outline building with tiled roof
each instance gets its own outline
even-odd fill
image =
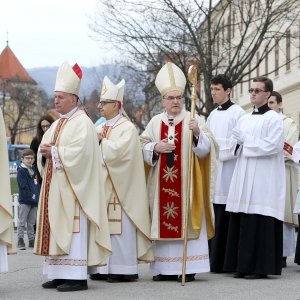
[[[2,80],[16,82],[24,82],[33,84],[37,84],[36,83],[30,76],[26,70],[22,65],[18,59],[8,45],[4,48],[4,49],[0,55],[0,77]]]
[[[39,90],[36,82],[29,74],[18,59],[7,43],[7,45],[1,53],[0,56],[0,104],[2,108],[8,139],[13,143],[30,143],[35,132],[36,124],[41,114],[41,102]]]

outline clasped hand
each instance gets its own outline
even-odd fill
[[[166,138],[162,140],[157,143],[154,148],[154,151],[158,153],[171,153],[174,149],[175,151],[176,146],[173,144],[168,143],[168,139]]]
[[[235,128],[232,130],[232,134],[233,138],[237,140],[239,144],[242,144],[244,141],[245,137],[245,133],[241,130],[239,128]]]
[[[48,143],[50,144],[41,144],[40,147],[40,152],[43,157],[50,158],[52,157],[51,149],[54,144],[52,143]]]

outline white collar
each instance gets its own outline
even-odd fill
[[[108,126],[112,127],[113,126],[117,123],[117,121],[123,117],[122,114],[118,114],[118,115],[111,119],[110,120],[106,120],[105,125]]]
[[[63,118],[68,119],[77,111],[78,107],[77,105],[76,107],[69,112],[65,114],[59,114],[59,118]]]
[[[170,115],[165,111],[164,113],[168,119],[175,119],[176,116]]]

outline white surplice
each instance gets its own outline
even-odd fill
[[[218,110],[218,108],[212,111],[207,120],[207,125],[210,129],[214,135],[216,139],[219,146],[218,176],[217,177],[215,193],[213,203],[218,204],[226,204],[227,200],[228,192],[232,176],[236,162],[236,158],[237,158],[231,150],[234,142],[231,138],[232,133],[232,129],[236,126],[238,119],[245,114],[244,110],[239,106],[233,103],[228,109],[224,110]]]
[[[257,214],[274,217],[279,220],[284,220],[285,202],[285,171],[283,151],[284,137],[283,123],[281,117],[275,112],[270,110],[262,114],[247,114],[239,119],[236,128],[240,130],[244,133],[243,142],[239,149],[239,154],[229,191],[226,210],[232,212],[238,212],[250,214]]]

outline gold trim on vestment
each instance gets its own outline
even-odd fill
[[[135,223],[130,217],[127,213],[125,209],[124,210],[121,201],[119,200],[120,205],[122,208],[122,209],[128,218],[132,223],[135,227],[141,234],[143,236],[149,241],[151,242],[151,238],[146,235]],[[103,156],[103,151],[102,154],[102,159],[104,163],[107,170],[108,176],[116,195],[118,199],[120,199],[119,195],[118,195],[111,177],[108,166],[107,165]],[[124,123],[128,121],[130,122],[128,119],[123,116],[123,118],[120,118],[115,125],[110,128],[113,129]],[[151,247],[146,250],[148,251],[143,254],[144,255],[148,253]],[[107,133],[107,137],[111,131],[110,129],[109,132]],[[138,258],[140,257],[137,257],[139,261],[144,261]],[[145,260],[144,260],[145,262],[147,261]],[[102,143],[101,146],[102,148]]]
[[[183,258],[182,256],[178,257],[154,257],[155,261],[156,262],[160,262],[175,263],[182,262]],[[187,261],[198,261],[205,260],[209,259],[209,255],[208,254],[204,254],[202,255],[197,255],[187,256]]]

